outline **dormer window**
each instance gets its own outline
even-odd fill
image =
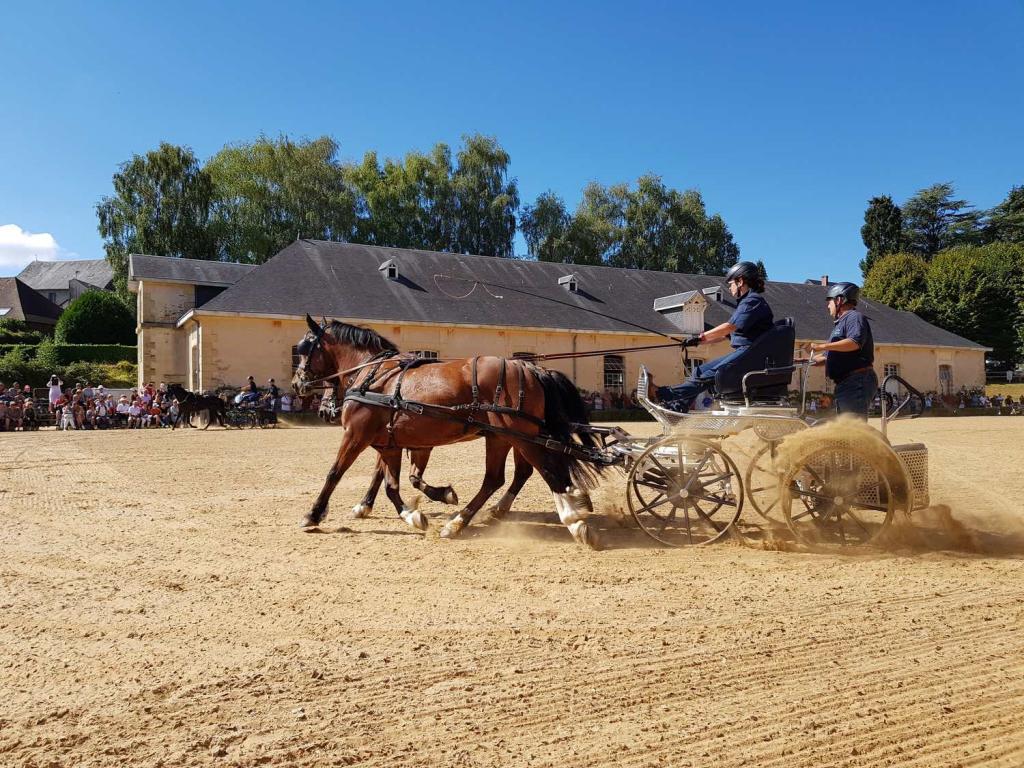
[[[723,294],[721,286],[714,286],[710,287],[702,288],[702,294],[710,301],[721,303],[723,299]]]
[[[397,280],[399,276],[398,266],[393,259],[389,259],[379,266],[379,272],[389,280]]]
[[[558,278],[558,284],[566,290],[572,292],[578,292],[578,281],[577,277],[573,272],[571,274]]]

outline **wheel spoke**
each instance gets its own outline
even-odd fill
[[[663,505],[671,501],[671,497],[665,496],[661,501],[653,501],[642,506],[637,512],[638,514],[644,512],[650,512],[654,509]]]
[[[688,509],[689,505],[688,503],[684,502],[683,508],[683,512],[685,521],[688,543],[692,545],[693,541],[691,525],[691,522]]]
[[[735,507],[737,502],[733,499],[725,498],[719,498],[697,494],[696,498],[721,506],[730,506]]]
[[[707,450],[697,467],[693,470],[683,488],[688,490],[707,462],[712,455],[712,450]],[[679,459],[682,463],[682,458]]]
[[[727,526],[720,526],[707,514],[703,510],[696,502],[693,502],[693,506],[698,515],[704,519],[717,533],[721,533]]]
[[[863,522],[855,515],[852,509],[847,509],[846,513],[866,534],[870,536],[870,532]]]

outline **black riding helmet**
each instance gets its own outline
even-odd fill
[[[847,303],[856,303],[859,297],[859,287],[855,284],[848,282],[840,282],[830,286],[827,295],[828,299],[842,298]]]
[[[730,268],[725,276],[727,281],[743,278],[749,283],[751,280],[760,276],[756,264],[748,261],[740,261]]]

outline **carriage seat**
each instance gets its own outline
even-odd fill
[[[743,378],[748,373],[765,371],[751,376],[747,380],[748,395],[751,402],[757,401],[776,400],[786,397],[792,379],[795,344],[795,324],[792,317],[775,321],[774,327],[760,336],[731,364],[717,372],[714,383],[715,392],[722,401],[744,401]]]

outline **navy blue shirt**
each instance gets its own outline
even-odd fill
[[[834,381],[842,381],[851,371],[872,366],[874,361],[873,338],[869,322],[859,310],[853,309],[843,314],[834,324],[829,342],[851,339],[860,344],[860,350],[851,352],[826,351],[826,375]]]
[[[772,328],[774,323],[772,310],[761,294],[749,290],[746,295],[739,301],[735,310],[728,322],[736,327],[731,336],[731,347],[738,349],[748,346],[761,335]]]

